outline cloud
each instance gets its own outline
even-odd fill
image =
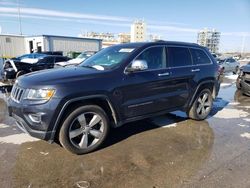
[[[92,14],[85,14],[73,12],[60,11],[56,10],[50,10],[37,8],[33,8],[21,7],[20,12],[21,10],[21,17],[24,18],[47,20],[71,22],[81,23],[96,24],[110,26],[123,27],[127,27],[129,28],[134,19],[126,17],[111,16]],[[152,21],[148,21],[148,29],[152,32],[171,32],[172,34],[184,33],[190,35],[198,32],[200,29],[193,28],[187,27],[188,25],[183,23],[175,22],[164,22],[154,21],[150,20]],[[0,16],[5,17],[18,17],[17,12],[17,7],[10,7],[11,6],[17,6],[16,1],[0,0],[0,5],[9,5],[9,7],[5,7],[0,7]],[[246,36],[246,37],[250,36],[250,32],[221,32],[221,36]],[[0,22],[4,22],[2,19]]]
[[[91,20],[77,19],[65,18],[51,17],[43,16],[25,15],[21,15],[22,18],[38,19],[42,20],[55,21],[72,22],[81,23],[94,24],[110,26],[125,27],[130,27],[130,24],[128,23],[109,22],[105,21],[95,20]],[[17,18],[18,16],[18,14],[1,14],[0,12],[0,16],[5,17],[10,17]],[[5,21],[0,21],[1,22],[5,22]],[[19,20],[15,21],[18,22],[18,21]]]
[[[120,17],[112,16],[105,16],[101,15],[85,14],[73,13],[51,10],[40,9],[32,8],[21,8],[21,17],[24,18],[38,19],[49,20],[63,21],[70,22],[86,23],[112,26],[123,27],[128,27],[128,29],[133,21],[133,20],[129,18]],[[185,32],[194,33],[198,31],[197,29],[190,28],[165,25],[152,24],[148,24],[148,28],[155,31],[166,31]],[[0,16],[9,17],[17,17],[17,11],[15,8],[5,7],[0,7]],[[171,24],[175,24],[172,21]],[[176,24],[182,24],[180,23],[175,23]],[[153,22],[156,23],[158,22]]]
[[[70,12],[59,11],[55,10],[51,10],[35,8],[23,8],[23,6],[20,10],[22,15],[28,15],[47,16],[53,17],[70,18],[86,19],[95,20],[101,20],[112,21],[116,21],[127,22],[132,20],[127,18],[122,17],[110,16],[103,15],[85,14]],[[9,14],[14,13],[14,15],[17,11],[17,9],[16,8],[8,7],[0,7],[0,13],[5,13]]]
[[[200,30],[192,28],[180,27],[172,26],[156,25],[148,25],[148,28],[151,29],[157,30],[168,31],[183,32],[194,33],[196,33]]]
[[[0,0],[0,5],[5,6],[18,6],[18,5],[17,1],[15,0],[16,1],[6,0]],[[22,3],[19,4],[20,6],[21,4]]]
[[[244,37],[249,37],[250,36],[250,32],[221,32],[221,35],[224,36],[229,36]]]

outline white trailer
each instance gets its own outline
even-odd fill
[[[0,57],[8,58],[18,56],[29,53],[47,51],[62,51],[64,55],[71,51],[81,52],[86,51],[99,51],[102,47],[102,40],[98,39],[84,38],[78,37],[60,36],[50,35],[28,36],[12,35],[8,35],[0,34]]]
[[[98,39],[83,38],[77,37],[56,36],[50,35],[44,35],[40,36],[26,37],[25,39],[25,43],[26,51],[30,52],[30,53],[34,52],[47,51],[62,51],[64,55],[71,51],[81,52],[86,51],[99,51],[102,47],[102,40]]]

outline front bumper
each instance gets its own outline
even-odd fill
[[[58,99],[52,99],[46,103],[37,105],[30,105],[23,103],[18,103],[9,98],[8,103],[8,107],[9,115],[15,119],[18,126],[22,131],[26,132],[32,136],[40,139],[52,142],[54,139],[55,132],[53,131],[57,115],[57,111],[56,107],[58,107],[59,101]],[[35,122],[31,117],[30,119],[30,115],[37,115],[37,114],[41,115],[41,121],[39,122]]]
[[[52,132],[40,131],[31,129],[29,125],[23,120],[25,119],[23,119],[17,115],[13,113],[12,114],[11,116],[16,120],[16,124],[19,128],[21,130],[26,133],[27,133],[33,137],[38,138],[44,140],[48,140],[46,141],[50,140],[51,136],[52,136]]]
[[[247,80],[240,78],[237,79],[237,84],[239,84],[241,88],[242,93],[244,93],[246,95],[250,96],[250,80]]]

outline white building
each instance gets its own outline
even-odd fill
[[[147,27],[145,22],[143,21],[138,21],[138,20],[134,22],[131,26],[131,42],[142,42],[146,41],[147,32],[145,31],[147,31]]]
[[[131,37],[130,33],[119,33],[118,36],[118,42],[121,43],[129,43],[131,41]]]
[[[91,32],[87,32],[83,34],[78,35],[81,37],[85,38],[100,39],[104,41],[106,41],[111,42],[116,41],[115,35],[112,33],[106,32],[108,33]]]
[[[71,51],[81,52],[86,51],[99,51],[102,47],[102,40],[98,39],[93,39],[76,37],[60,36],[49,35],[31,36],[9,35],[0,35],[0,56],[8,58],[11,57],[18,56],[23,54],[35,52],[50,51],[62,51],[64,55]]]
[[[149,37],[149,41],[153,42],[157,41],[162,40],[162,36],[153,34],[150,34]]]
[[[25,53],[25,47],[24,36],[16,35],[8,35],[0,34],[0,57],[8,58],[23,54]]]
[[[220,32],[219,32],[214,29],[210,30],[206,28],[198,32],[197,42],[198,44],[206,47],[213,53],[217,53],[219,49],[220,36]]]

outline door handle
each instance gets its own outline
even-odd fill
[[[199,69],[192,69],[191,72],[199,72],[201,70]]]
[[[171,74],[168,72],[164,73],[159,73],[158,75],[159,77],[164,76],[169,76]]]

